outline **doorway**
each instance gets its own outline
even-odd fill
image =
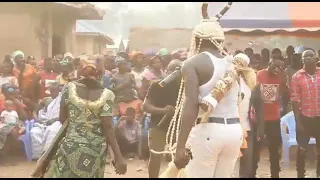
[[[63,54],[64,52],[63,48],[64,46],[64,40],[61,35],[53,34],[52,39],[52,55],[55,56],[59,54]]]
[[[52,56],[55,56],[59,54],[64,54],[65,48],[65,39],[66,29],[65,22],[61,20],[61,17],[57,14],[58,15],[54,15],[52,19]]]

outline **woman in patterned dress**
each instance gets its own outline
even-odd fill
[[[121,154],[117,143],[112,125],[112,111],[114,95],[110,90],[104,89],[101,83],[96,79],[97,75],[96,67],[94,62],[90,60],[86,60],[87,62],[79,72],[83,78],[73,82],[68,83],[63,90],[60,108],[60,120],[63,125],[52,145],[46,152],[40,160],[36,169],[32,176],[35,177],[43,177],[43,176],[55,178],[104,178],[107,143],[111,146],[115,156],[115,167],[117,175],[126,173],[127,166],[124,159]]]

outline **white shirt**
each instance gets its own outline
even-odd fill
[[[142,73],[134,72],[136,71],[131,71],[131,72],[133,75],[135,79],[136,86],[138,89],[141,88],[142,84],[142,78],[143,80]]]
[[[209,116],[209,117],[230,118],[237,118],[239,117],[238,106],[238,100],[239,86],[238,82],[234,82],[231,89],[230,89],[220,101],[213,111]],[[232,62],[230,57],[218,58],[213,55],[212,54],[207,52],[202,52],[209,56],[214,66],[214,71],[213,75],[209,81],[203,85],[199,87],[199,99],[203,98],[206,96],[211,96],[210,91],[215,87],[217,82],[224,76],[225,72]],[[202,108],[198,108],[200,109],[198,117],[201,117],[203,113],[201,109]]]
[[[251,90],[245,82],[243,78],[240,78],[240,85],[241,93],[245,94],[244,95],[244,99],[240,102],[240,110],[239,114],[241,119],[243,120],[242,124],[243,128],[247,131],[250,131],[250,124],[248,114],[249,110],[249,106],[251,95]]]
[[[4,112],[3,110],[0,116],[2,118],[4,118],[5,123],[8,124],[16,124],[18,120],[18,116],[17,112],[13,110],[11,111],[4,110]]]

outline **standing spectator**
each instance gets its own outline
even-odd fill
[[[132,52],[131,59],[132,65],[133,67],[131,73],[133,74],[135,81],[136,87],[138,90],[141,89],[142,85],[142,78],[143,78],[141,74],[144,70],[144,67],[142,65],[144,58],[144,54],[141,52]]]
[[[291,84],[292,77],[297,71],[301,69],[303,65],[302,62],[302,54],[304,50],[304,47],[297,47],[295,50],[295,52],[291,59],[290,64],[285,70],[285,73],[287,81],[287,85],[289,89],[290,89]],[[288,91],[284,96],[284,106],[286,109],[286,113],[292,111],[292,105],[290,101],[290,90]]]
[[[145,56],[143,63],[143,65],[141,66],[146,67],[150,64],[149,63],[150,59],[156,55],[155,51],[151,50],[148,50],[144,52],[144,58]]]
[[[96,61],[96,65],[97,63],[99,77],[98,78],[101,82],[104,88],[110,89],[110,86],[111,76],[107,71],[105,68],[105,61],[104,57],[100,55],[96,55],[94,58]]]
[[[141,111],[142,101],[138,98],[137,93],[135,89],[135,81],[133,75],[129,72],[131,72],[131,65],[129,61],[119,56],[118,56],[116,61],[118,68],[118,72],[117,72],[112,76],[111,83],[111,89],[115,94],[116,97],[115,100],[113,112],[114,116],[116,116],[120,117],[126,115],[126,108],[131,107],[135,109],[136,114],[135,118],[138,119],[140,118],[142,113]]]
[[[293,75],[291,83],[291,99],[295,118],[296,122],[296,139],[298,143],[297,164],[297,178],[305,178],[305,161],[307,148],[310,137],[316,137],[317,155],[317,167],[316,174],[319,179],[320,175],[320,112],[320,70],[316,66],[318,59],[315,52],[312,50],[305,50],[302,55],[302,60],[304,64],[304,68],[300,70],[295,74]]]
[[[288,56],[284,59],[285,61],[285,65],[286,67],[290,65],[290,63],[292,60],[293,56],[295,52],[294,47],[290,45],[290,47],[289,45],[286,49],[286,56]]]
[[[263,69],[267,69],[268,65],[269,65],[270,57],[270,53],[268,49],[264,48],[261,50],[261,61],[260,68]]]
[[[147,94],[144,105],[144,109],[147,113],[151,113],[151,120],[149,126],[148,136],[149,148],[156,151],[163,151],[165,147],[166,141],[166,134],[171,120],[175,110],[176,103],[178,96],[181,78],[177,78],[176,80],[171,82],[167,85],[163,87],[159,86],[159,81],[153,82],[150,87]],[[148,166],[149,178],[158,178],[161,164],[162,155],[151,153]],[[181,61],[177,60],[172,60],[169,64],[167,74],[171,74],[175,69],[181,65]],[[165,117],[164,121],[162,119]]]
[[[250,62],[249,66],[255,70],[260,70],[260,66],[259,68],[261,62],[261,58],[260,54],[256,53],[255,53],[252,58],[251,60],[250,58]]]
[[[116,102],[127,102],[136,99],[135,88],[135,81],[133,75],[129,72],[131,72],[131,65],[129,61],[121,57],[117,57],[116,64],[117,62],[118,71],[112,76],[111,83],[111,88],[114,93],[115,93],[116,97]]]
[[[8,83],[16,87],[18,87],[18,82],[17,78],[13,75],[13,71],[14,65],[11,61],[10,58],[5,58],[1,67],[0,85],[1,88],[3,84],[8,84]],[[5,98],[1,91],[0,92],[0,113],[4,108],[4,104]]]
[[[2,64],[1,69],[0,84],[0,88],[3,84],[8,83],[9,83],[13,85],[18,86],[18,82],[17,78],[13,75],[14,64],[12,63],[10,59],[5,59]]]
[[[47,89],[49,85],[49,83],[56,81],[57,74],[54,72],[53,71],[53,67],[52,58],[46,58],[44,61],[44,70],[39,73],[35,78],[34,81],[34,86],[35,94],[37,102],[38,102],[38,99],[41,99],[50,95],[48,94],[46,94]]]
[[[110,76],[114,73],[115,73],[116,67],[115,58],[117,57],[113,56],[104,56],[105,60],[105,67],[107,74],[111,75]]]
[[[279,162],[280,158],[280,154],[279,154],[281,142],[280,125],[280,99],[282,90],[285,84],[283,72],[284,65],[283,61],[279,60],[271,60],[270,65],[267,69],[260,70],[257,74],[257,81],[260,85],[260,89],[263,102],[264,126],[266,137],[268,141],[269,157],[270,164],[271,178],[279,178],[280,167]],[[258,167],[259,157],[259,152],[253,159],[253,161],[255,168],[253,171],[256,171]],[[257,151],[260,152],[261,148],[261,141],[254,146],[257,146]]]
[[[272,50],[271,57],[272,59],[283,60],[283,58],[281,50],[279,48],[275,48]]]
[[[149,62],[149,68],[145,70],[142,74],[143,77],[142,82],[142,98],[144,98],[150,85],[152,82],[163,78],[163,75],[161,59],[159,56],[155,56],[151,58]]]
[[[246,54],[251,60],[254,55],[254,52],[252,48],[246,48],[244,51],[245,55]]]
[[[36,69],[32,66],[28,64],[25,63],[25,59],[24,54],[22,51],[15,51],[12,55],[13,62],[15,63],[15,69],[14,67],[13,72],[14,76],[18,79],[19,88],[22,95],[22,96],[31,100],[35,99],[33,98],[34,94],[32,86],[33,83],[32,82],[37,73]]]
[[[167,70],[166,69],[168,65],[172,59],[172,57],[168,49],[164,48],[160,49],[160,50],[158,54],[160,58],[163,68],[163,70]]]
[[[60,75],[57,76],[56,79],[61,86],[63,86],[69,82],[72,81],[73,78],[71,72],[72,74],[72,64],[66,59],[64,59],[59,62],[60,66],[59,71],[60,71]]]

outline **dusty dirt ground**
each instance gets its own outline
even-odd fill
[[[22,152],[12,155],[4,157],[1,157],[0,162],[0,178],[18,178],[29,177],[30,174],[35,166],[36,162],[27,162]],[[110,177],[141,178],[148,178],[147,167],[147,162],[140,160],[127,160],[128,164],[128,170],[126,174],[122,176],[116,175],[113,170],[112,166],[107,166],[105,172],[105,177]],[[261,157],[261,161],[259,164],[258,177],[263,178],[269,178],[269,167],[268,154],[266,150],[263,150]],[[280,178],[295,178],[296,176],[294,155],[295,151],[295,147],[291,151],[291,155],[292,155],[290,168],[286,168],[282,166],[282,171],[280,174]],[[307,177],[315,177],[315,161],[314,163],[315,156],[311,154],[307,166],[308,171],[307,172]],[[166,167],[167,163],[164,162],[162,166],[162,171]]]

